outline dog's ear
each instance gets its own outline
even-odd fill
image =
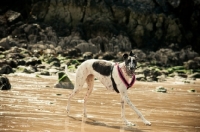
[[[127,59],[128,58],[128,54],[125,53],[123,56],[123,59]]]
[[[132,52],[131,50],[129,55],[131,56],[135,56]]]
[[[134,52],[133,54],[131,50],[129,55],[136,58],[137,60],[137,55],[135,55]]]

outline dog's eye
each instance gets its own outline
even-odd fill
[[[127,60],[126,64],[128,64],[132,61],[130,60],[131,59]]]

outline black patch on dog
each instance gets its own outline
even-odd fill
[[[119,91],[113,77],[112,74],[114,66],[112,66],[111,71],[111,79],[114,90],[118,93],[119,93]]]
[[[95,61],[92,65],[92,66],[94,70],[102,75],[107,76],[109,76],[111,72],[112,63],[107,62],[103,61]]]

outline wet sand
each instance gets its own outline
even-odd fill
[[[56,82],[57,76],[43,77],[35,77],[34,75],[29,77],[23,75],[17,76],[8,75],[8,77],[12,85],[12,89],[9,91],[0,91],[0,131],[16,132],[19,131],[36,131],[46,132],[50,131],[54,132],[200,132],[200,79],[190,83],[184,83],[180,80],[176,81],[176,79],[169,80],[161,83],[151,82],[142,82],[136,81],[135,85],[127,92],[132,102],[152,124],[152,126],[145,126],[130,107],[126,104],[126,116],[129,121],[136,124],[136,126],[124,126],[121,121],[120,116],[121,108],[119,103],[120,99],[119,95],[114,92],[107,91],[99,81],[95,81],[95,87],[87,106],[88,118],[82,121],[82,113],[83,99],[87,89],[84,89],[76,96],[71,100],[71,107],[70,116],[67,116],[66,110],[67,98],[72,90],[66,89],[53,88],[53,86]],[[167,93],[159,93],[154,91],[157,86],[163,86],[167,88]],[[198,91],[194,93],[187,92],[191,89],[194,89]]]

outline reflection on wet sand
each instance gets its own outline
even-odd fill
[[[112,131],[118,131],[119,129],[119,132],[131,131],[131,132],[135,131],[133,132],[143,132],[141,131],[136,128],[132,127],[124,126],[119,123],[118,123],[114,125],[110,125],[103,122],[99,122],[95,120],[89,118],[89,119],[84,118],[83,120],[83,117],[81,121],[81,119],[79,119],[69,116],[69,117],[67,120],[66,118],[65,124],[65,128],[66,132],[70,131],[71,124],[70,126],[69,118],[72,118],[70,120],[78,121],[77,122],[77,127],[78,129],[80,125],[81,126],[80,128],[80,132],[84,132],[93,131],[95,130],[95,132],[102,132],[105,128],[105,131],[111,130]],[[90,131],[89,128],[92,128]]]
[[[127,119],[137,125],[135,126],[123,126],[120,116],[121,110],[119,102],[120,98],[118,94],[113,92],[108,92],[101,83],[95,80],[95,87],[93,93],[89,99],[87,104],[88,118],[82,118],[83,100],[86,90],[84,88],[71,102],[71,108],[70,115],[67,117],[66,108],[67,98],[71,90],[53,88],[53,85],[56,81],[56,77],[43,77],[39,78],[35,77],[9,76],[9,78],[12,84],[12,89],[9,91],[0,91],[0,131],[7,131],[11,132],[24,131],[42,131],[49,132],[47,131],[72,132],[125,132],[161,132],[175,131],[173,132],[192,131],[196,132],[200,130],[200,86],[200,81],[198,80],[190,84],[186,84],[178,82],[176,84],[172,79],[167,82],[159,83],[137,82],[128,92],[130,99],[148,120],[152,122],[152,126],[145,126],[142,122],[136,115],[132,109],[127,104],[125,110]],[[155,88],[161,85],[168,89],[167,93],[159,93],[155,92]],[[186,90],[194,89],[198,92],[191,93]]]

